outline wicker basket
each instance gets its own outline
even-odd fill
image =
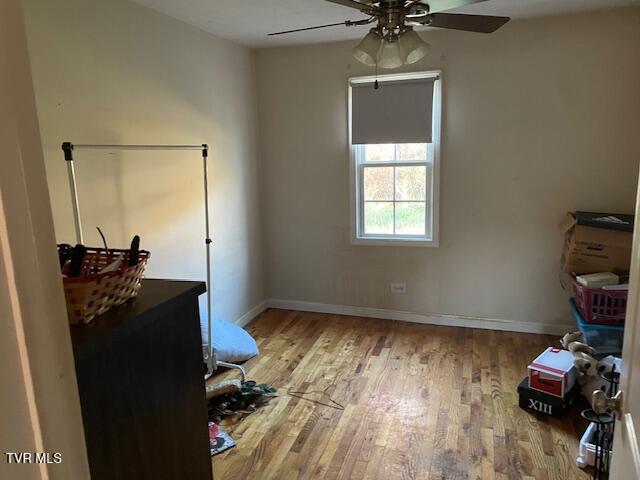
[[[141,282],[147,262],[150,256],[149,251],[140,251],[138,263],[134,266],[127,266],[129,250],[103,249],[87,247],[81,274],[77,277],[63,279],[69,322],[73,324],[88,323],[97,316],[137,295],[141,286]],[[120,255],[124,256],[123,265],[119,270],[108,273],[97,273],[103,268],[112,262]]]

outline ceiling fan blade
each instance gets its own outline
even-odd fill
[[[421,23],[428,26],[451,29],[482,33],[492,33],[507,23],[510,19],[509,17],[474,15],[439,13],[427,15]]]
[[[421,3],[429,6],[429,12],[432,13],[441,12],[458,8],[468,5],[488,1],[486,0],[423,0]]]
[[[371,15],[378,11],[378,9],[369,4],[358,2],[354,0],[325,0],[327,1],[336,4],[351,8],[357,9],[366,14]]]
[[[338,26],[345,26],[350,22],[342,22],[317,26],[303,28],[284,31],[272,33],[269,33],[268,36],[273,36],[286,34],[304,31],[324,28]]]

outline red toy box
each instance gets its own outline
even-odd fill
[[[575,384],[578,377],[578,373],[573,363],[573,355],[570,351],[552,347],[550,347],[542,353],[528,366],[529,380],[529,388],[562,398],[565,397]]]

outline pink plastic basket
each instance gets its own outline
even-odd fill
[[[578,309],[583,318],[586,323],[605,325],[619,326],[624,325],[628,292],[627,290],[611,290],[600,288],[589,288],[581,285],[573,277],[572,284],[575,296],[575,302]]]

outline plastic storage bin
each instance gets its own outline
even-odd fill
[[[572,284],[577,308],[586,323],[594,324],[619,326],[624,325],[628,292],[627,290],[612,290],[601,288],[592,288],[586,287],[577,282],[575,278],[572,278]]]
[[[624,326],[599,325],[586,323],[578,310],[574,299],[572,298],[570,301],[571,308],[576,320],[579,330],[583,333],[585,342],[596,350],[598,357],[602,357],[608,355],[621,356],[624,332]]]
[[[595,466],[596,450],[596,446],[592,442],[595,433],[597,429],[597,425],[594,423],[590,423],[580,441],[579,449],[579,453],[576,459],[577,467],[584,468],[591,466]]]

